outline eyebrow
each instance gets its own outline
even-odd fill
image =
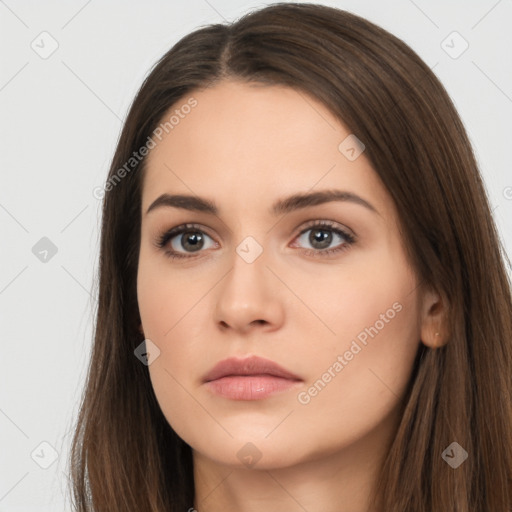
[[[276,216],[288,213],[297,210],[333,201],[349,202],[360,205],[377,214],[380,215],[376,208],[370,203],[356,194],[347,191],[335,190],[325,190],[308,193],[298,193],[282,199],[277,200],[271,207],[269,211],[270,214]],[[174,195],[165,193],[159,196],[149,207],[146,212],[146,215],[151,211],[161,207],[172,207],[179,208],[191,211],[203,212],[215,215],[219,215],[219,209],[212,200],[196,196],[180,194]]]

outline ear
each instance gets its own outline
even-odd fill
[[[446,305],[439,293],[431,289],[429,289],[423,293],[420,315],[421,313],[421,322],[420,335],[422,343],[428,347],[434,349],[439,348],[448,342],[448,332],[446,328]]]

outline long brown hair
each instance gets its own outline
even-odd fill
[[[249,13],[233,23],[204,26],[183,38],[160,59],[142,85],[127,116],[110,169],[103,207],[99,271],[99,295],[94,344],[70,457],[72,497],[79,512],[186,511],[193,505],[194,487],[191,450],[170,427],[156,401],[147,369],[133,354],[141,340],[136,290],[141,214],[141,188],[145,158],[134,163],[130,159],[148,140],[171,107],[186,100],[196,91],[226,79],[291,86],[318,99],[366,145],[365,154],[395,202],[408,255],[420,281],[438,291],[445,301],[447,344],[435,351],[420,343],[399,426],[382,469],[375,495],[380,507],[388,512],[512,512],[512,287],[505,269],[506,255],[495,227],[486,193],[466,131],[443,85],[412,49],[387,31],[354,14],[322,5],[279,3]],[[456,470],[444,461],[441,453],[453,442],[458,442],[469,456]]]

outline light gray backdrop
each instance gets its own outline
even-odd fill
[[[268,2],[223,0],[153,1],[30,1],[0,0],[0,173],[0,258],[1,361],[0,365],[0,512],[57,512],[71,510],[65,495],[69,444],[91,345],[101,202],[93,196],[93,190],[104,182],[124,117],[135,93],[149,69],[177,40],[202,24],[229,21]],[[369,1],[341,0],[322,3],[347,9],[380,25],[409,44],[435,72],[452,96],[471,138],[489,193],[495,218],[508,254],[512,254],[512,173],[510,168],[512,96],[512,4],[510,0],[437,1],[417,0]]]

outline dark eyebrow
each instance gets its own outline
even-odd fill
[[[196,196],[184,195],[178,195],[162,194],[151,204],[146,212],[146,214],[155,209],[161,207],[174,207],[194,211],[204,212],[216,215],[218,214],[218,209],[213,202]]]
[[[362,206],[378,214],[376,208],[366,200],[355,194],[350,192],[337,190],[325,190],[309,193],[299,193],[277,201],[271,208],[270,213],[277,216],[283,214],[296,210],[333,201],[342,201],[351,202]]]
[[[308,193],[299,193],[277,201],[272,206],[270,210],[270,214],[277,216],[296,210],[333,201],[346,201],[358,204],[380,215],[374,206],[364,199],[353,193],[339,190],[326,190]],[[145,214],[159,207],[172,207],[218,215],[219,209],[212,200],[207,199],[196,196],[177,194],[179,195],[161,194],[149,207]]]

